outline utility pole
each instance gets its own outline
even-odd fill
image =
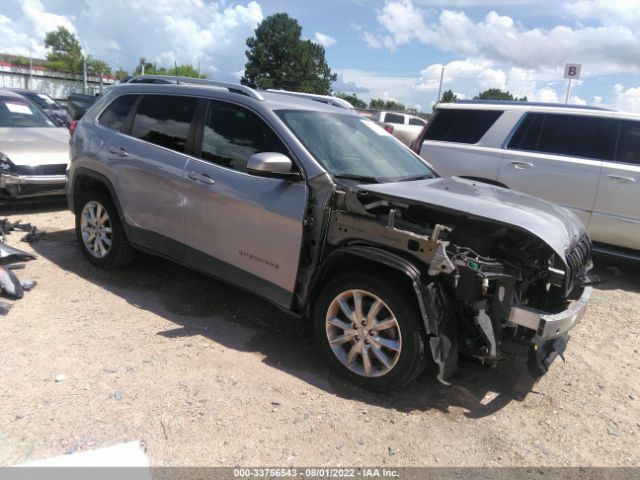
[[[99,92],[102,93],[103,89],[103,76],[102,67],[99,71],[99,77],[100,81],[99,86]]]
[[[87,69],[86,55],[83,55],[83,94],[86,95],[88,90],[88,86]]]
[[[437,103],[440,101],[442,92],[443,80],[444,73],[445,69],[444,65],[441,70],[441,73],[439,85],[438,94],[436,102]]]
[[[30,47],[29,52],[29,71],[28,84],[27,89],[32,89],[33,83],[33,76],[32,71],[33,73],[32,56],[32,52]]]

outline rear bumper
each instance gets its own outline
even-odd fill
[[[524,307],[512,307],[509,318],[510,322],[533,330],[536,332],[532,342],[537,344],[558,338],[567,334],[581,319],[584,315],[592,293],[592,287],[586,287],[579,299],[575,300],[570,307],[562,312],[555,314],[550,314],[537,310]]]

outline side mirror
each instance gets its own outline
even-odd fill
[[[283,154],[275,152],[261,152],[250,156],[247,163],[247,171],[253,174],[263,176],[281,178],[291,180],[298,180],[302,178],[300,173],[293,170],[293,164],[290,158]]]

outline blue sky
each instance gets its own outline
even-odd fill
[[[0,4],[0,36],[3,50],[9,53],[44,55],[43,40],[45,32],[63,24],[78,34],[86,52],[132,71],[140,55],[159,64],[188,63],[198,64],[211,78],[237,81],[245,63],[245,41],[260,21],[273,13],[285,11],[301,23],[304,36],[325,45],[329,66],[340,75],[334,89],[357,94],[364,99],[389,98],[428,111],[435,100],[441,68],[445,67],[444,89],[451,89],[462,98],[470,98],[482,90],[492,87],[507,89],[517,95],[540,101],[564,101],[567,83],[562,78],[564,63],[569,62],[583,64],[582,80],[573,84],[571,102],[607,106],[640,112],[640,0],[513,0],[509,1],[483,0],[259,0],[250,1],[165,0],[3,0]]]

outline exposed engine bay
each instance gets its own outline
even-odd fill
[[[555,356],[562,355],[568,336],[558,328],[554,336],[543,330],[538,323],[540,316],[551,316],[567,311],[573,301],[581,296],[586,285],[594,280],[586,275],[591,266],[591,242],[586,234],[563,258],[542,239],[516,226],[476,217],[467,213],[439,208],[423,203],[398,201],[366,191],[338,192],[335,209],[331,211],[327,234],[327,244],[334,248],[363,245],[380,246],[420,266],[420,285],[414,285],[422,297],[421,307],[434,360],[440,367],[439,380],[444,381],[455,369],[459,356],[463,355],[493,365],[506,355],[522,351],[527,355],[529,370],[535,375],[543,374]]]

